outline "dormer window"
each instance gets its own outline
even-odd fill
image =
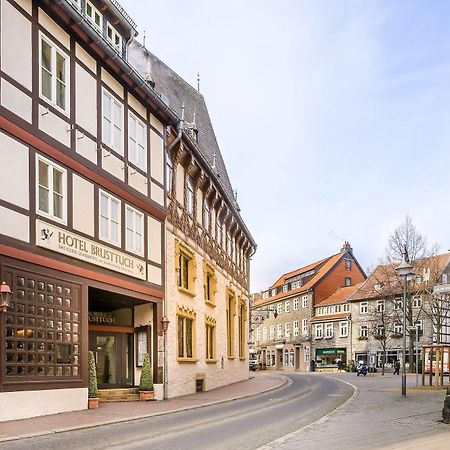
[[[102,29],[102,20],[103,18],[100,12],[95,8],[91,2],[87,1],[86,2],[86,14],[96,29],[97,28],[100,32]]]
[[[122,37],[110,23],[108,23],[107,26],[107,38],[108,40],[116,50],[120,53],[122,50]]]

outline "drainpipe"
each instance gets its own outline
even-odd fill
[[[167,154],[171,153],[170,152],[181,139],[183,135],[184,128],[184,124],[185,106],[183,101],[182,107],[182,111],[181,120],[179,123],[178,130],[178,134],[175,140],[172,142],[167,150]]]

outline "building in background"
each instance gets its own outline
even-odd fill
[[[130,59],[144,77],[154,82],[154,88],[181,120],[178,127],[170,126],[167,130],[167,145],[166,177],[168,196],[168,215],[166,223],[166,293],[164,314],[168,319],[166,365],[167,378],[166,395],[172,397],[201,390],[208,390],[248,378],[248,350],[249,262],[256,249],[256,245],[242,218],[214,132],[203,96],[139,43],[133,42],[129,49]]]
[[[95,352],[99,387],[132,387],[138,383],[143,353],[151,354],[155,383],[162,383],[163,354],[161,318],[165,279],[165,219],[167,214],[164,182],[166,125],[179,123],[178,118],[127,61],[128,46],[136,33],[135,24],[115,0],[84,0],[60,1],[2,0],[1,5],[1,59],[0,152],[4,168],[0,183],[0,260],[1,280],[7,282],[13,292],[13,300],[1,319],[0,421],[87,408],[87,351]],[[236,309],[240,299],[236,290]]]
[[[361,361],[380,367],[385,363],[389,368],[397,360],[402,361],[402,342],[403,332],[407,334],[406,364],[412,364],[411,354],[421,353],[420,346],[426,344],[448,344],[450,340],[450,308],[448,279],[450,275],[450,253],[446,253],[412,261],[414,276],[407,282],[406,331],[403,322],[403,282],[395,273],[396,264],[379,265],[350,298],[352,323],[352,359],[356,362]],[[416,328],[418,332],[419,347],[416,342]]]
[[[345,242],[340,252],[316,262],[283,275],[267,290],[262,292],[261,299],[255,302],[252,315],[266,315],[266,319],[254,330],[255,347],[259,357],[261,367],[288,370],[309,371],[311,358],[315,358],[314,351],[317,339],[312,335],[311,319],[314,315],[314,308],[331,295],[340,287],[353,285],[364,281],[366,276],[353,254],[350,244]]]

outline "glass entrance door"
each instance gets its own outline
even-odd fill
[[[132,334],[123,333],[101,332],[90,332],[89,347],[94,353],[96,363],[98,387],[103,389],[112,388],[129,387],[133,384],[132,375],[132,345],[133,343]]]

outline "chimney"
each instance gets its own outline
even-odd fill
[[[348,251],[352,252],[352,248],[349,242],[347,241],[345,241],[342,248],[341,249],[341,253],[346,253],[344,252]]]

